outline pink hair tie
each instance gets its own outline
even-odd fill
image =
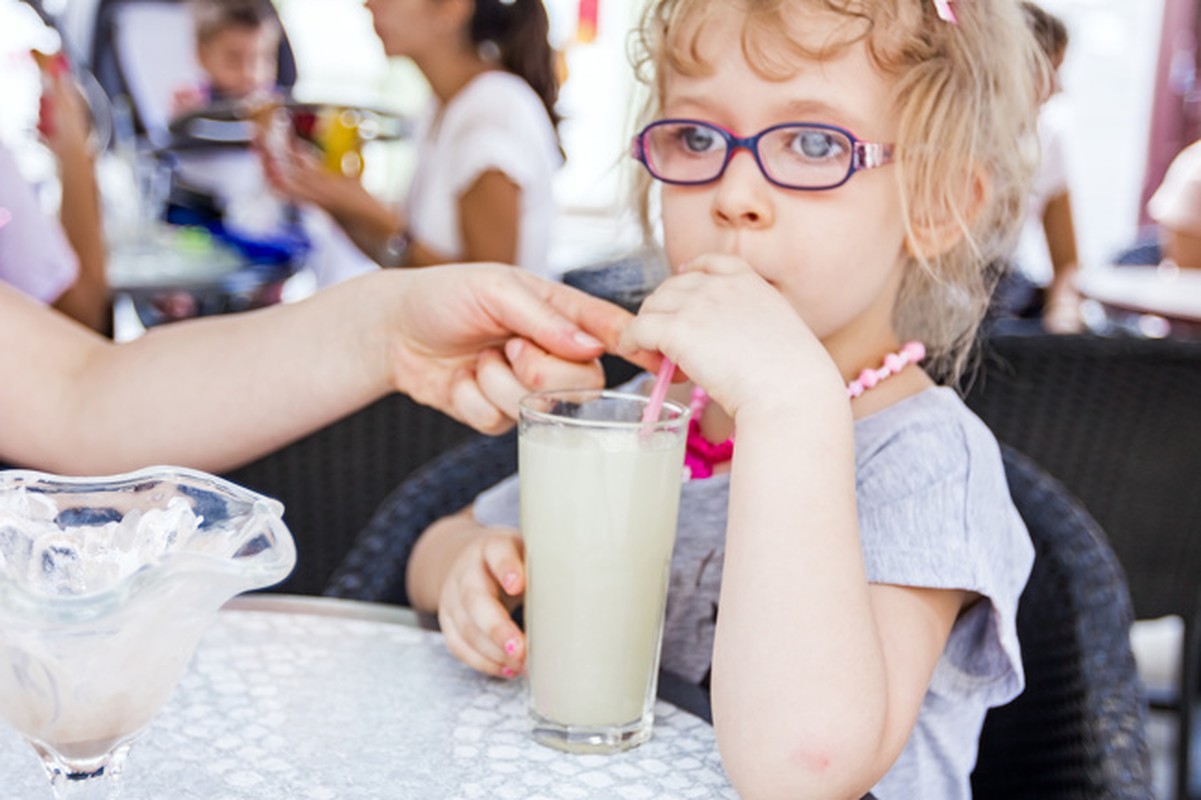
[[[957,19],[952,7],[953,0],[933,0],[936,11],[940,19],[954,24],[958,24]]]

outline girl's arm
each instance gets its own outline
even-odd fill
[[[60,214],[62,227],[78,261],[79,272],[74,283],[55,300],[55,307],[95,330],[105,332],[111,326],[111,311],[106,271],[107,250],[103,235],[99,192],[89,138],[91,129],[86,103],[69,72],[63,67],[43,66],[44,93],[39,108],[39,131],[56,158],[62,190]],[[54,59],[51,64],[65,63]]]
[[[214,470],[229,469],[344,415],[391,390],[399,390],[483,430],[497,432],[507,427],[521,393],[549,381],[600,385],[601,373],[594,361],[606,343],[613,347],[629,313],[611,305],[526,273],[494,264],[373,273],[329,288],[300,303],[164,326],[129,344],[116,345],[0,286],[0,338],[21,346],[0,348],[0,460],[67,472],[110,472],[155,463],[176,463]]]
[[[889,769],[910,734],[932,673],[962,601],[961,593],[869,586],[860,545],[856,497],[853,420],[843,376],[829,353],[788,302],[738,257],[710,255],[699,258],[663,283],[645,302],[622,340],[629,347],[661,350],[733,417],[738,435],[732,465],[725,557],[715,635],[711,685],[715,730],[725,769],[741,796],[750,800],[773,798],[860,798]],[[900,383],[925,377],[910,371],[861,400],[874,404]],[[842,341],[844,348],[864,347],[857,341]]]
[[[869,790],[895,761],[911,732],[935,666],[963,600],[961,592],[869,585],[864,574],[855,503],[854,458],[850,412],[844,396],[837,392],[826,405],[812,404],[798,413],[796,402],[747,408],[737,416],[738,442],[733,463],[725,566],[715,640],[712,680],[714,721],[726,771],[746,798],[857,798]]]

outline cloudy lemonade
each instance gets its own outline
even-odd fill
[[[538,719],[569,728],[646,728],[633,745],[649,734],[671,550],[675,535],[684,445],[683,426],[677,431],[640,431],[636,426],[614,429],[549,426],[523,427],[520,439],[521,522],[528,570],[525,610],[532,708],[537,726]]]

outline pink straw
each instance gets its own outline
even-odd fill
[[[657,373],[648,404],[645,406],[642,418],[643,423],[653,423],[658,421],[661,409],[672,380],[675,369],[675,365],[670,359],[664,358]]]

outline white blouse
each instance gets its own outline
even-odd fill
[[[562,161],[553,125],[539,97],[521,77],[497,69],[477,75],[444,106],[431,108],[418,128],[419,158],[408,196],[409,233],[419,242],[453,260],[462,258],[465,250],[457,201],[486,171],[500,170],[522,190],[517,265],[552,278],[548,260],[551,227],[555,211],[552,178]]]

